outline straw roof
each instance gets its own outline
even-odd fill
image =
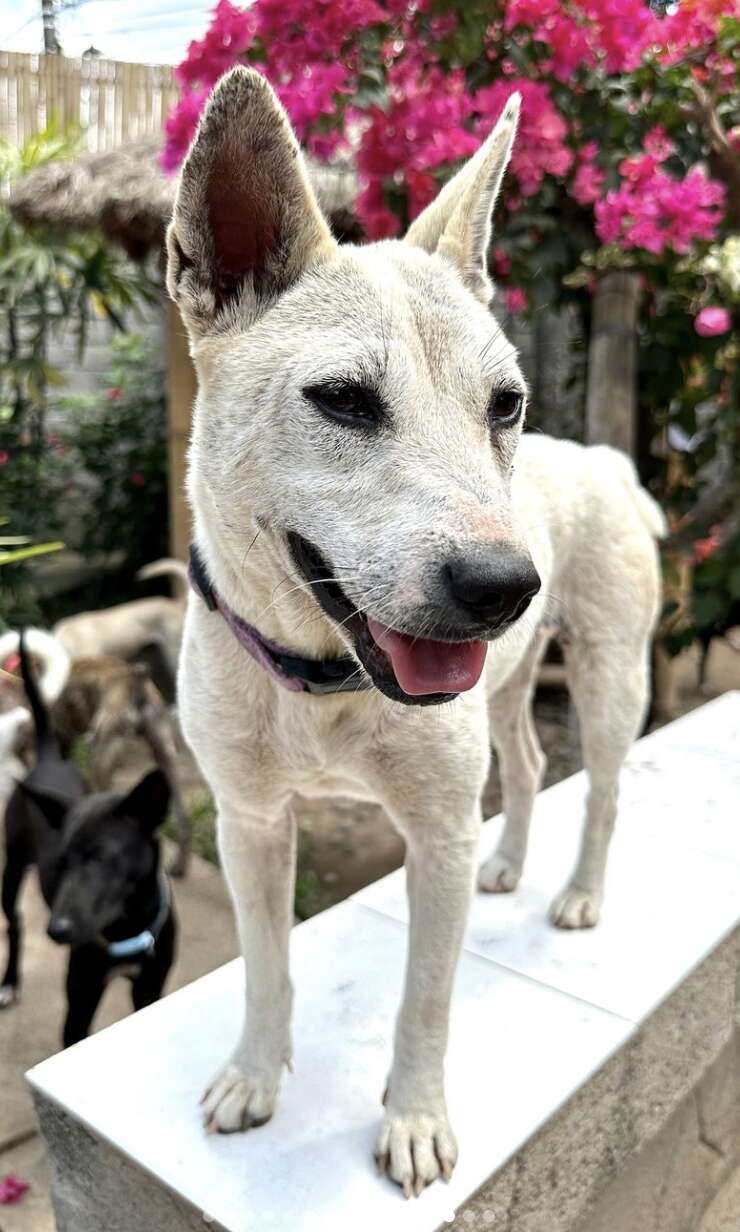
[[[122,146],[112,151],[85,154],[74,160],[50,163],[33,171],[15,183],[11,192],[10,208],[17,219],[27,225],[42,225],[58,230],[100,229],[107,237],[121,244],[131,256],[141,259],[151,251],[161,248],[174,199],[176,177],[166,175],[159,166],[159,141],[146,141]],[[351,210],[356,190],[356,178],[350,166],[324,166],[309,161],[309,171],[321,206],[341,238],[359,238],[360,228]]]

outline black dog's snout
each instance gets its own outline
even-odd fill
[[[48,936],[55,942],[59,944],[65,944],[69,942],[73,932],[73,925],[71,919],[65,916],[52,916],[49,922],[47,929]]]
[[[494,545],[476,545],[463,554],[450,558],[442,568],[443,583],[448,594],[459,608],[481,621],[501,623],[513,620],[521,616],[541,587],[539,575],[528,556],[514,554]]]

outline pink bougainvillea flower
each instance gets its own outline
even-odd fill
[[[0,1204],[7,1205],[13,1204],[21,1201],[26,1192],[31,1188],[29,1183],[14,1175],[10,1174],[5,1177],[0,1183]]]
[[[106,398],[110,401],[120,401],[123,396],[123,389],[119,387],[111,387],[106,392]]]
[[[0,466],[3,466],[9,463],[11,455],[7,450],[0,450]]]
[[[729,331],[731,324],[731,317],[729,312],[726,308],[719,306],[707,306],[700,310],[694,320],[694,327],[697,334],[704,337],[711,337],[721,335]]]
[[[647,132],[643,142],[643,146],[647,154],[658,163],[664,162],[675,150],[674,142],[669,140],[663,126],[657,124]]]
[[[526,293],[521,288],[515,287],[511,287],[506,289],[504,297],[507,311],[512,314],[518,314],[527,310],[528,306],[528,299]]]
[[[619,168],[629,176],[618,189],[612,190],[595,205],[595,230],[603,244],[617,243],[624,249],[641,248],[658,255],[667,250],[685,254],[694,240],[712,240],[722,219],[725,190],[722,184],[707,178],[701,170],[694,168],[681,180],[674,179],[656,166],[653,159],[646,155],[641,159],[624,160]]]
[[[502,278],[507,277],[511,270],[511,262],[509,257],[505,251],[499,247],[493,249],[493,259],[494,271],[496,275]]]
[[[697,540],[693,543],[693,559],[694,563],[698,564],[702,563],[711,557],[721,546],[722,542],[720,530],[719,526],[715,526],[710,529],[710,533],[706,538]]]

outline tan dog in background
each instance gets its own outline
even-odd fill
[[[583,846],[572,880],[553,905],[554,922],[571,928],[597,920],[621,762],[641,723],[647,699],[648,648],[660,598],[655,538],[663,529],[662,516],[619,454],[522,434],[527,390],[514,351],[490,313],[487,262],[491,215],[514,140],[519,99],[512,97],[488,140],[410,228],[405,240],[339,248],[318,209],[290,123],[266,81],[254,72],[237,68],[216,86],[183,169],[168,241],[168,286],[187,326],[199,380],[189,477],[198,551],[210,582],[189,604],[179,684],[181,722],[217,799],[221,857],[235,905],[247,971],[246,1018],[242,1040],[203,1098],[207,1126],[227,1132],[261,1124],[272,1115],[283,1067],[292,1056],[288,945],[293,916],[295,825],[290,805],[297,796],[350,795],[382,804],[406,840],[410,917],[408,966],[376,1155],[380,1166],[410,1194],[453,1169],[458,1151],[446,1109],[443,1074],[451,990],[474,881],[482,796],[493,738],[501,761],[507,822],[500,850],[480,874],[486,889],[513,890],[521,871],[532,804],[543,766],[529,707],[536,665],[554,613],[560,626],[591,784]],[[318,695],[264,667],[285,651],[318,664],[350,657],[358,690]]]

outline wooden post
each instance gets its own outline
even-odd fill
[[[186,331],[177,307],[172,301],[168,301],[167,311],[169,454],[170,552],[176,559],[186,560],[191,536],[190,511],[185,498],[186,457],[190,434],[192,410],[197,388],[196,374],[189,352]]]
[[[591,336],[589,349],[586,409],[586,439],[588,444],[607,444],[620,448],[631,457],[635,455],[636,429],[637,323],[639,303],[639,283],[636,275],[626,271],[613,271],[602,277],[594,294]]]

